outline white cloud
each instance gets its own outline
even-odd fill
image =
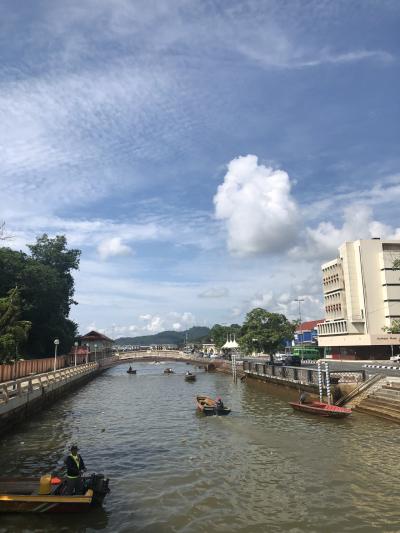
[[[229,296],[229,291],[227,288],[223,287],[219,288],[215,287],[211,287],[211,288],[205,290],[198,295],[199,298],[223,298]]]
[[[133,252],[130,247],[123,243],[121,237],[112,237],[114,238],[107,239],[103,241],[99,244],[97,249],[100,256],[102,260],[115,256],[128,255]]]
[[[233,254],[244,255],[281,252],[291,247],[295,241],[298,231],[299,216],[298,207],[291,194],[291,183],[288,175],[285,171],[271,168],[258,163],[258,158],[254,154],[233,159],[228,166],[228,171],[224,178],[224,183],[220,185],[214,199],[216,217],[225,221],[228,234],[228,248]]]

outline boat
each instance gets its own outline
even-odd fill
[[[189,382],[193,382],[196,381],[196,375],[189,372],[188,371],[185,375],[185,381]]]
[[[171,368],[168,368],[164,369],[164,374],[173,374],[174,372]]]
[[[85,512],[95,505],[101,505],[105,497],[110,490],[108,486],[109,480],[100,474],[93,474],[89,477],[83,478],[83,494],[77,495],[65,495],[66,479],[44,475],[40,478],[33,478],[21,477],[11,478],[5,477],[0,479],[0,512],[63,513]]]
[[[217,401],[210,398],[199,394],[196,398],[197,408],[199,411],[208,416],[211,415],[216,415],[221,416],[229,414],[231,411],[231,409],[222,405],[222,407],[217,406]]]
[[[137,372],[137,370],[135,369],[131,369],[127,370],[127,373],[130,374],[136,374]]]
[[[305,402],[301,403],[297,402],[289,402],[289,403],[293,409],[321,416],[327,417],[338,418],[342,418],[348,416],[352,413],[351,409],[329,404],[322,402],[313,401],[309,402]]]

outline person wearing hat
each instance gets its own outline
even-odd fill
[[[67,479],[66,494],[71,495],[76,494],[80,494],[82,491],[82,482],[81,473],[87,471],[83,460],[80,454],[78,454],[78,446],[75,444],[70,447],[70,454],[66,457],[65,462],[67,473]]]

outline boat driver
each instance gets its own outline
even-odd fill
[[[78,454],[78,446],[75,444],[73,444],[70,449],[70,454],[66,457],[65,461],[65,465],[67,470],[67,477],[66,494],[68,495],[81,494],[83,486],[81,475],[84,472],[86,472],[86,468],[83,460],[80,454]]]

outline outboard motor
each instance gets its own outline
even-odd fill
[[[109,485],[109,479],[105,478],[103,474],[99,474],[93,473],[87,481],[87,488],[93,489],[93,503],[101,504],[105,496],[110,492]]]

